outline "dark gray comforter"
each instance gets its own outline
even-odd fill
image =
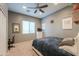
[[[59,49],[59,45],[60,43],[63,39],[64,38],[54,37],[46,37],[43,39],[35,39],[33,42],[32,46],[33,46],[43,54],[43,55],[48,56],[73,56],[73,55],[62,49]]]

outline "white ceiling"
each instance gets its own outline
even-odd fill
[[[23,9],[23,6],[30,7],[36,7],[37,4],[33,3],[8,3],[8,6],[9,10],[15,12],[27,15],[39,18],[42,18],[47,16],[65,7],[71,4],[65,3],[60,3],[55,5],[54,3],[48,3],[47,2],[48,6],[47,8],[42,8],[43,11],[44,9],[45,13],[40,14],[39,10],[38,12],[34,14],[35,9],[28,9],[30,8]],[[45,5],[47,3],[41,3],[38,5]],[[28,10],[29,10],[29,11],[28,12]]]

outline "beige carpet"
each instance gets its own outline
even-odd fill
[[[10,48],[12,49],[8,51],[7,56],[37,56],[37,55],[32,49],[32,40],[29,40],[27,41],[15,44],[15,47],[14,48]]]

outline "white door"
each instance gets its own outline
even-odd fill
[[[5,55],[7,50],[7,36],[6,25],[7,21],[6,23],[6,18],[2,12],[1,10],[0,13],[0,55]]]

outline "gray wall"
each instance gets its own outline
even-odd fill
[[[59,11],[58,11],[55,13],[43,19],[42,18],[42,23],[43,23],[47,24],[45,26],[46,30],[45,28],[45,36],[51,36],[64,37],[72,37],[76,36],[76,35],[79,31],[79,25],[78,25],[74,23],[73,24],[73,28],[70,30],[63,30],[62,27],[62,19],[64,19],[66,17],[72,17],[72,7],[67,7],[63,9]],[[50,23],[51,20],[54,20],[54,23]]]
[[[9,24],[8,27],[9,25],[9,35],[10,39],[14,34],[15,36],[15,41],[16,43],[21,42],[28,40],[35,39],[35,34],[22,34],[22,20],[34,21],[36,24],[36,29],[39,28],[41,28],[41,24],[40,19],[28,16],[16,13],[12,12],[9,11],[9,19],[8,17],[9,21],[8,20]],[[20,33],[12,33],[12,23],[19,23],[20,25]]]

